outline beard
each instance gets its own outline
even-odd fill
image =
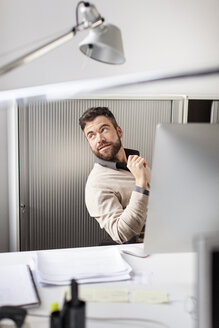
[[[111,147],[106,149],[106,151],[101,152],[98,150],[93,152],[97,157],[101,159],[115,162],[119,160],[117,158],[116,156],[118,153],[122,145],[119,135],[117,141],[113,143],[109,143],[105,142],[100,145],[100,147],[104,146],[105,144],[108,145],[110,144]]]

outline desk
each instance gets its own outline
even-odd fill
[[[115,282],[111,283],[91,284],[83,285],[89,287],[100,287],[125,288],[131,290],[139,288],[150,290],[158,290],[167,292],[169,296],[169,303],[156,305],[148,304],[126,303],[87,303],[86,312],[88,318],[128,318],[133,318],[146,319],[163,323],[163,325],[157,325],[147,322],[120,322],[91,320],[87,320],[87,328],[112,328],[131,327],[158,328],[162,327],[175,328],[193,328],[196,323],[195,319],[186,311],[185,306],[186,299],[190,296],[195,295],[195,277],[196,255],[193,253],[178,253],[174,254],[155,254],[145,258],[139,258],[126,254],[122,255],[127,262],[132,266],[134,272],[139,278],[132,281]],[[53,302],[62,302],[63,290],[64,287],[38,287],[42,303],[39,308],[28,310],[32,313],[49,314],[49,304]],[[4,253],[0,254],[0,265],[24,263],[30,263],[31,259],[35,252],[18,252],[14,253]],[[24,327],[39,327],[43,328],[49,327],[49,319],[45,318],[29,317],[28,315]],[[117,247],[121,249],[132,247],[134,245],[120,245],[118,246],[101,246],[104,247]],[[79,248],[81,252],[86,251],[86,248]]]

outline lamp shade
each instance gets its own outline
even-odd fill
[[[90,57],[95,60],[110,64],[124,64],[125,60],[122,41],[120,29],[115,26],[111,24],[101,24],[100,26],[90,29],[88,36],[80,43],[79,47],[82,52],[86,55]]]

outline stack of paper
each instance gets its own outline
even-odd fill
[[[40,283],[58,285],[65,285],[70,283],[71,279],[76,279],[78,283],[86,283],[110,281],[126,280],[131,278],[130,273],[132,270],[128,263],[124,261],[116,247],[108,247],[106,248],[99,247],[93,248],[50,251],[42,251],[37,253],[36,264],[37,277]]]

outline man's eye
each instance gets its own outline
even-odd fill
[[[89,134],[88,137],[88,139],[92,139],[94,136],[94,134]]]
[[[108,128],[104,127],[101,132],[106,132],[108,130],[106,129]]]

